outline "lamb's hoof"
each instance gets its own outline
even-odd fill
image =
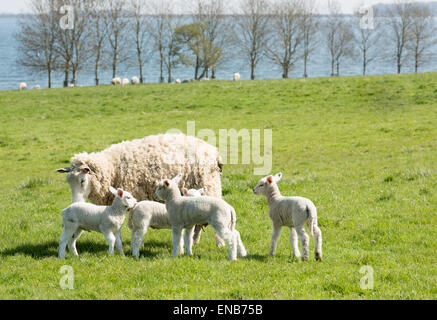
[[[308,257],[303,257],[301,258],[302,262],[304,262],[308,261]]]
[[[322,261],[322,254],[317,252],[315,254],[315,260],[318,261]]]

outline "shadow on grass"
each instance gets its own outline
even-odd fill
[[[140,248],[139,257],[141,259],[152,259],[157,256],[160,254],[154,249],[159,248],[167,248],[170,252],[171,250],[171,244],[165,242],[153,240],[147,240],[142,244],[144,245]],[[129,249],[130,250],[131,246]]]
[[[258,261],[263,262],[267,261],[268,257],[267,255],[255,254],[248,254],[246,258],[248,260],[254,260]]]

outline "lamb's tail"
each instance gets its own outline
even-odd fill
[[[308,217],[308,223],[307,223],[311,237],[314,237],[314,231],[316,225],[317,227],[317,210],[315,206],[312,206],[310,207],[307,205],[306,209]]]
[[[231,219],[230,226],[229,226],[231,231],[235,230],[236,222],[236,214],[235,210],[232,206],[228,206],[230,207]]]

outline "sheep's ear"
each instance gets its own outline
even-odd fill
[[[118,189],[117,192],[117,194],[120,196],[118,197],[123,197],[123,190],[122,189]]]
[[[67,173],[71,171],[71,167],[67,167],[66,168],[62,168],[55,170],[59,173]]]
[[[183,188],[183,193],[186,197],[188,193],[188,189],[187,188]]]
[[[275,177],[274,176],[276,182],[279,182],[280,181],[282,177],[282,173],[280,172],[276,174]]]
[[[88,166],[84,166],[80,168],[81,173],[85,174],[89,174],[91,171],[91,170]]]
[[[176,184],[180,184],[179,183],[181,180],[182,179],[182,175],[180,174],[177,175],[177,176],[172,179],[172,182],[173,180]]]
[[[268,176],[267,179],[267,181],[270,185],[273,181],[273,177],[272,176]]]
[[[165,180],[164,183],[167,187],[170,185],[169,181],[167,180]]]

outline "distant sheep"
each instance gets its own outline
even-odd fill
[[[21,82],[18,87],[18,88],[20,91],[26,89],[27,89],[27,83],[23,82]]]
[[[124,221],[125,215],[128,209],[132,209],[136,204],[136,199],[128,192],[121,189],[116,190],[111,187],[110,191],[115,197],[111,206],[99,206],[84,202],[80,202],[74,203],[62,211],[62,215],[64,230],[60,238],[58,256],[60,258],[65,258],[66,245],[68,245],[69,250],[73,255],[77,256],[76,241],[84,231],[96,231],[102,233],[105,237],[109,245],[109,254],[114,255],[114,244],[119,253],[123,255],[121,232],[121,228]]]
[[[130,83],[129,79],[125,78],[122,80],[122,86],[125,86],[130,84]]]
[[[181,82],[181,80],[180,79],[177,79],[176,78],[175,83],[180,84]]]
[[[309,238],[305,230],[305,224],[307,224],[311,235],[315,241],[315,260],[322,260],[322,235],[317,223],[317,211],[315,205],[308,199],[300,197],[285,197],[281,195],[277,183],[282,177],[282,173],[279,173],[274,176],[269,176],[260,180],[253,190],[254,194],[259,195],[264,195],[267,199],[269,207],[269,215],[273,223],[273,229],[271,245],[269,255],[275,256],[277,243],[281,232],[281,228],[285,226],[290,228],[290,241],[294,257],[298,258],[300,255],[297,242],[297,235],[299,235],[303,252],[302,261],[307,261],[309,257]]]
[[[138,77],[135,76],[131,78],[131,83],[132,85],[136,85],[140,84],[140,81]]]
[[[75,83],[74,85],[73,83],[69,85],[70,88],[74,88],[75,87]]]
[[[112,85],[120,85],[121,83],[121,79],[117,77],[118,78],[113,78],[111,82]]]
[[[84,201],[88,199],[93,203],[101,205],[109,205],[114,197],[108,190],[110,186],[129,190],[138,201],[147,200],[152,200],[159,180],[166,176],[174,176],[181,172],[183,176],[183,187],[198,189],[203,188],[205,195],[221,198],[221,181],[222,161],[218,149],[202,140],[194,137],[181,134],[162,134],[124,142],[113,145],[103,151],[89,154],[85,153],[76,154],[71,160],[71,167],[59,169],[59,173],[68,173],[67,177],[72,193],[73,201]],[[197,225],[195,233],[195,244],[199,241],[202,228]]]
[[[34,88],[34,90],[40,90],[41,89],[40,85],[35,85]]]
[[[234,73],[233,78],[234,81],[239,81],[240,79],[240,73]]]

